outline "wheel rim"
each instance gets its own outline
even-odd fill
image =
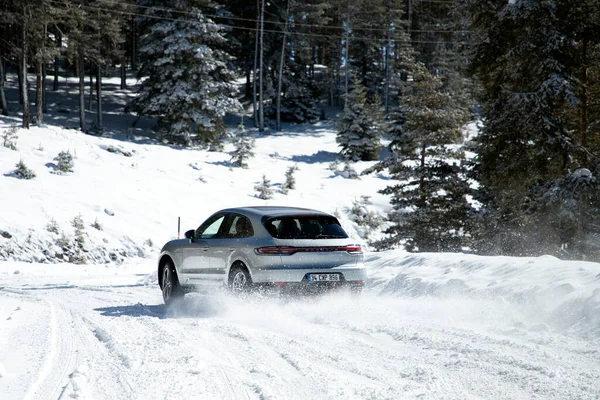
[[[247,279],[245,274],[241,271],[238,271],[234,276],[232,282],[232,289],[235,291],[241,291],[246,288],[247,283]]]
[[[167,302],[171,299],[173,283],[172,282],[172,276],[171,271],[169,266],[165,266],[163,274],[163,287],[162,289],[164,301]]]

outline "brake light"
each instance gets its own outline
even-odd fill
[[[360,245],[348,245],[344,248],[348,253],[353,254],[360,254],[362,253],[362,249]]]
[[[351,254],[362,254],[362,250],[361,246],[357,244],[352,244],[354,245],[338,246],[305,247],[279,246],[260,247],[255,249],[256,254],[269,255],[290,255],[294,254],[298,252],[324,252],[345,251]]]
[[[295,253],[298,249],[294,247],[259,247],[261,248],[256,248],[255,250],[257,254],[272,255],[290,255]]]

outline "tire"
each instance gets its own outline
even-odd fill
[[[161,288],[164,302],[167,306],[171,305],[175,302],[183,300],[185,294],[181,288],[178,279],[175,269],[171,261],[165,263],[162,273],[162,286]]]
[[[229,289],[234,293],[246,293],[251,289],[252,285],[252,281],[250,276],[247,270],[244,266],[240,265],[234,265],[231,269],[229,275]]]
[[[351,297],[356,298],[361,296],[362,294],[363,287],[361,286],[352,286],[351,285],[350,290]]]

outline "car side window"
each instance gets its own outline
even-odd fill
[[[225,215],[218,215],[210,219],[203,224],[198,229],[196,233],[196,237],[200,239],[206,239],[216,237],[225,219]]]
[[[232,217],[232,222],[230,226],[226,235],[227,238],[243,238],[250,237],[254,235],[253,229],[250,220],[246,217],[241,215],[235,214]]]

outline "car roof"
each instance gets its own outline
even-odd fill
[[[329,216],[331,215],[324,212],[312,209],[296,207],[274,206],[248,206],[246,207],[238,207],[221,210],[220,212],[235,212],[254,216],[260,218],[265,216],[272,217],[277,217],[287,215],[318,215]]]

